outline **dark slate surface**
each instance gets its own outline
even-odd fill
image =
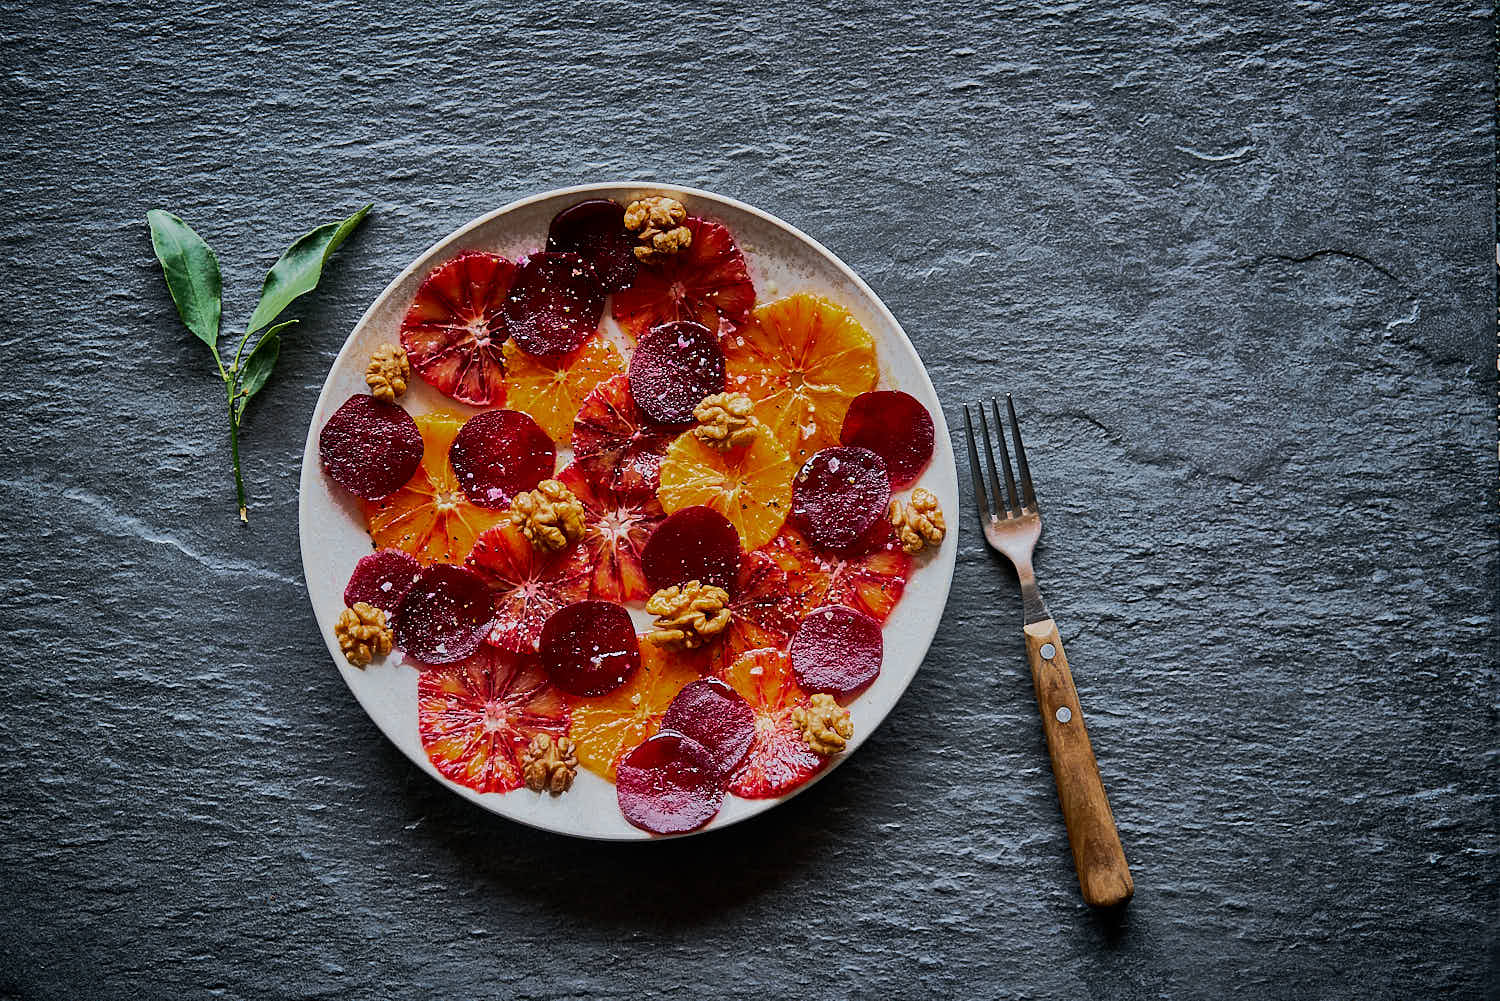
[[[82,997],[837,997],[1344,998],[1493,995],[1496,973],[1496,465],[1490,10],[1474,4],[957,4],[944,8],[732,4],[665,17],[623,6],[311,2],[288,5],[18,4],[4,3],[3,165],[0,504],[9,662],[0,735],[0,997]],[[1040,569],[1065,634],[1139,891],[1124,920],[1106,921],[1080,906],[1023,661],[1016,590],[965,523],[953,602],[925,668],[879,735],[829,782],[753,824],[672,846],[610,847],[559,840],[489,817],[426,779],[384,742],[331,670],[304,594],[297,546],[296,465],[313,401],[333,354],[364,306],[412,256],[457,225],[512,198],[565,183],[621,177],[673,177],[761,204],[821,238],[868,279],[910,330],[955,420],[961,400],[998,388],[1020,393],[1050,518]],[[142,220],[151,206],[175,208],[211,239],[225,263],[228,316],[243,323],[265,267],[293,235],[369,200],[377,210],[338,260],[254,415],[247,445],[252,523],[234,519],[218,384],[170,310]]]

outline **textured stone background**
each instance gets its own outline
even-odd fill
[[[0,493],[4,628],[13,652],[0,684],[0,997],[841,997],[1338,998],[1494,995],[1497,974],[1496,519],[1491,10],[1471,3],[992,4],[701,5],[658,16],[642,8],[459,3],[4,3],[3,159]],[[565,841],[500,821],[446,793],[388,747],[331,670],[304,594],[297,548],[296,464],[319,383],[360,310],[411,257],[454,227],[513,198],[564,183],[617,178],[672,178],[752,201],[817,235],[865,276],[907,326],[950,408],[993,389],[1019,393],[1050,519],[1040,569],[1065,635],[1139,890],[1121,922],[1080,906],[1023,660],[1017,593],[965,520],[955,596],[926,667],[876,739],[815,791],[751,824],[679,844],[619,848]],[[178,326],[150,251],[144,211],[175,208],[211,240],[224,263],[230,323],[247,317],[265,267],[294,235],[370,200],[377,211],[337,260],[250,421],[251,525],[234,518],[218,385],[199,345]]]

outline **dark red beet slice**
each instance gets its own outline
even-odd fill
[[[514,410],[491,410],[472,417],[460,428],[450,447],[449,458],[464,491],[475,504],[491,508],[507,508],[516,494],[532,489],[542,480],[551,476],[555,468],[556,454],[552,440],[530,415]]]
[[[934,423],[928,410],[911,395],[897,391],[864,392],[853,399],[842,425],[840,440],[843,445],[864,447],[879,454],[885,461],[892,485],[900,488],[914,481],[931,459],[934,446]]]
[[[478,575],[462,566],[435,564],[423,570],[402,605],[394,627],[395,645],[411,657],[428,664],[451,663],[468,657],[478,649],[489,629],[494,613],[489,589]]]
[[[414,475],[423,457],[423,441],[415,421],[400,407],[361,393],[350,398],[331,416],[320,433],[319,444],[322,465],[334,481],[364,500],[379,500],[396,491]]]
[[[575,204],[557,213],[549,227],[546,248],[548,252],[570,252],[582,257],[594,267],[598,280],[606,291],[615,292],[632,284],[639,269],[634,254],[635,238],[623,227],[624,207],[610,199],[590,199]]]
[[[793,669],[802,688],[810,693],[828,693],[838,697],[848,696],[868,685],[879,674],[883,653],[883,638],[880,624],[865,614],[843,606],[830,605],[811,611],[792,639],[788,652]]]
[[[344,604],[350,607],[359,602],[365,602],[386,612],[389,618],[393,616],[421,574],[422,566],[413,556],[401,550],[385,549],[364,556],[358,561],[344,592]]]
[[[701,744],[709,753],[719,774],[726,775],[742,761],[755,736],[755,715],[748,702],[728,684],[716,678],[705,678],[688,684],[675,696],[661,722],[661,728],[678,732]]]
[[[724,789],[712,755],[697,742],[681,734],[663,730],[633,749],[618,765],[616,779],[617,796],[621,812],[632,825],[652,833],[662,835],[680,834],[699,829],[713,819],[722,804]]]
[[[693,409],[707,396],[725,392],[725,357],[715,334],[700,324],[689,321],[679,321],[655,327],[640,338],[629,366],[628,375],[631,394],[638,408],[650,419],[664,425],[684,425],[693,422]]]
[[[623,606],[608,601],[584,600],[564,607],[553,614],[543,628],[539,644],[539,653],[553,683],[566,692],[580,696],[596,696],[605,694],[621,686],[640,666],[639,644],[630,615]]]
[[[505,317],[510,334],[519,348],[529,354],[540,356],[556,356],[575,350],[597,331],[606,296],[591,264],[580,256],[569,253],[540,253],[528,256],[520,264],[505,307]]]
[[[682,508],[667,518],[655,528],[642,553],[642,565],[648,585],[653,592],[693,580],[718,586],[732,593],[737,580],[741,556],[739,533],[724,516],[708,507],[699,505]]]
[[[814,545],[837,551],[853,547],[885,516],[890,496],[890,479],[883,459],[873,451],[860,447],[841,446],[822,449],[813,455],[794,478],[790,519]]]

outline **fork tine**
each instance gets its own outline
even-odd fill
[[[975,505],[983,526],[991,517],[987,501],[975,443],[975,437],[969,407],[965,404],[964,411],[968,445],[969,462],[975,497]]]
[[[999,413],[996,399],[992,397],[992,410],[996,424],[996,434],[1004,463],[1006,487],[1010,506],[1018,515],[1021,510],[1020,495],[1017,491],[1009,454],[1006,444],[1004,426]]]
[[[1007,393],[1007,405],[1018,461],[1025,504],[1034,511],[1039,510],[1036,499],[1013,402],[1011,395]]]
[[[1009,517],[1014,503],[1014,492],[1002,492],[1000,481],[997,472],[992,442],[994,437],[990,432],[984,410],[981,403],[978,408],[980,413],[982,434],[990,478],[991,492],[995,499],[995,517]],[[1000,433],[1002,452],[1005,447],[1003,439],[1003,425],[997,425],[997,429]],[[1009,469],[1007,464],[1007,475]]]

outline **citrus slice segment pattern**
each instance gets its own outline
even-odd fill
[[[764,551],[786,572],[805,607],[809,609],[824,605],[842,605],[863,612],[882,624],[900,600],[912,567],[912,558],[904,553],[888,526],[872,537],[870,548],[858,554],[837,554],[817,549],[791,527],[786,527]]]
[[[798,685],[787,654],[777,650],[762,649],[746,652],[723,672],[722,678],[744,698],[755,714],[755,737],[744,759],[729,777],[728,791],[744,798],[768,798],[783,795],[813,776],[823,768],[827,760],[810,749],[792,716],[796,708],[808,705],[808,697]]]
[[[509,334],[503,311],[516,274],[516,264],[498,255],[471,251],[459,255],[435,269],[422,283],[402,323],[400,339],[411,365],[423,379],[447,396],[475,406],[497,405],[505,401],[505,372],[501,346]]]
[[[537,357],[524,353],[511,341],[503,346],[509,386],[508,402],[512,408],[528,413],[558,445],[567,446],[575,418],[584,399],[602,382],[624,371],[624,364],[619,352],[610,342],[596,335],[574,352],[560,357]]]
[[[683,652],[665,649],[643,639],[640,643],[641,666],[622,687],[602,697],[572,699],[575,737],[579,762],[585,768],[613,782],[616,768],[623,756],[657,732],[663,717],[679,691],[689,683],[698,679],[703,661],[700,651]]]
[[[725,226],[690,215],[682,223],[692,231],[691,245],[685,251],[642,265],[632,285],[615,293],[612,308],[614,317],[628,335],[636,338],[660,324],[683,320],[696,322],[714,332],[737,327],[745,322],[755,301],[755,290],[743,254]]]
[[[746,651],[763,648],[786,649],[807,609],[801,593],[780,565],[764,552],[751,552],[744,556],[730,605],[730,622],[717,641],[707,647],[713,671],[721,672]]]
[[[687,433],[678,437],[668,449],[660,469],[659,498],[668,514],[693,505],[705,505],[721,513],[738,531],[742,545],[747,551],[762,547],[780,531],[790,507],[792,478],[797,468],[767,429],[761,426],[749,443],[724,452]]]
[[[592,460],[587,459],[570,464],[557,478],[574,493],[585,509],[585,529],[582,543],[588,548],[594,567],[589,596],[617,602],[643,601],[651,594],[641,563],[644,549],[654,530],[666,517],[654,493],[646,490],[618,491],[610,487],[611,472]]]
[[[581,405],[573,426],[572,445],[576,458],[595,460],[608,471],[610,488],[619,491],[656,490],[659,482],[659,468],[662,457],[674,436],[651,425],[637,407],[630,393],[627,375],[619,375],[605,381],[588,394]]]
[[[529,653],[535,651],[544,625],[552,614],[563,607],[586,597],[593,571],[587,548],[576,544],[556,552],[539,551],[514,525],[503,522],[480,535],[468,556],[467,565],[477,573],[493,591],[495,615],[488,638],[489,643],[508,650]]]

